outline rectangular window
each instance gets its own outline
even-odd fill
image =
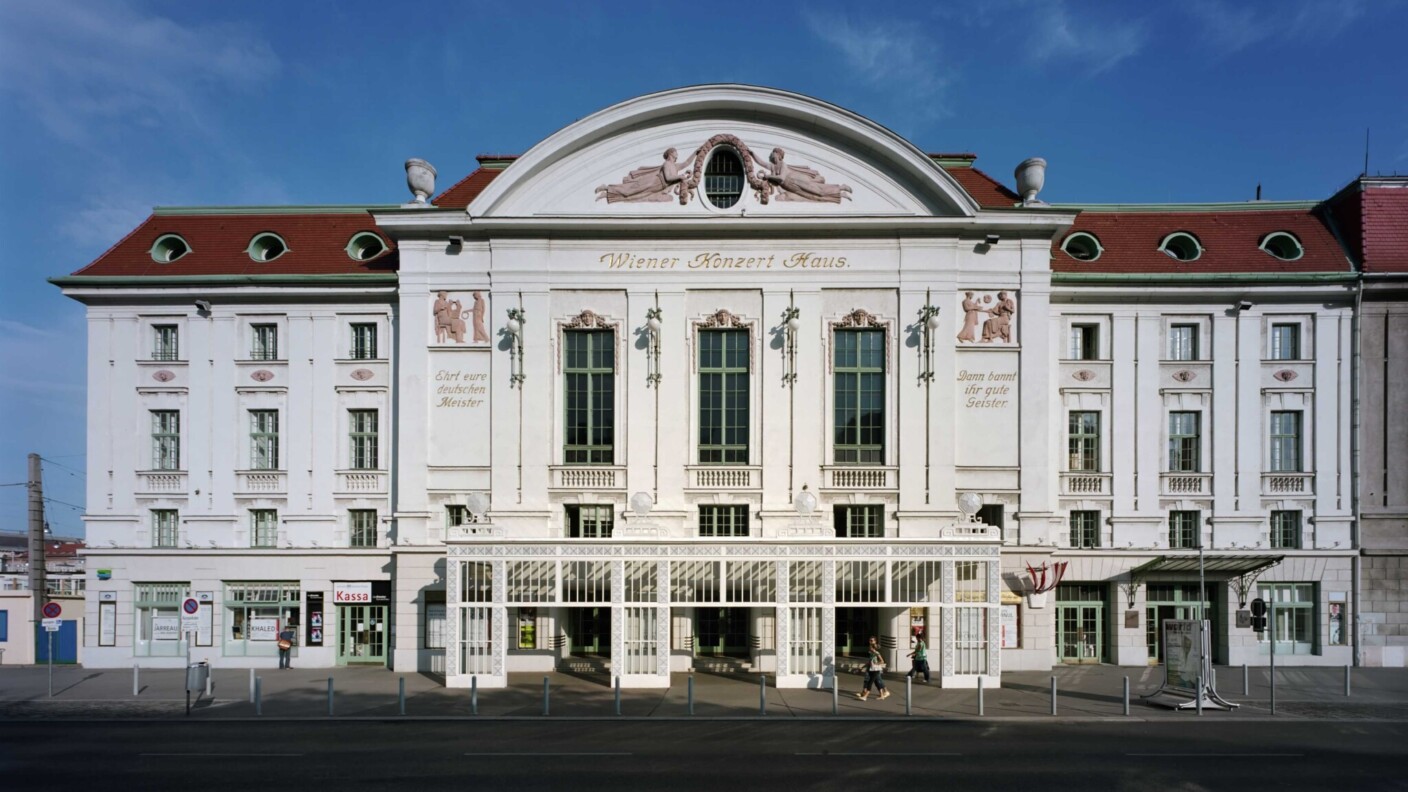
[[[470,522],[470,515],[466,505],[446,505],[446,527],[456,527],[465,525]]]
[[[251,450],[250,467],[254,470],[279,470],[279,430],[277,410],[249,410]]]
[[[444,598],[446,593],[427,591],[424,595],[424,648],[431,649],[444,649],[448,646],[447,613],[447,608]]]
[[[1300,360],[1300,324],[1278,324],[1272,324],[1269,347],[1270,360]]]
[[[251,547],[258,548],[273,548],[277,546],[277,511],[272,509],[251,509],[250,513],[251,527]]]
[[[351,328],[351,337],[352,343],[351,358],[358,360],[372,360],[377,359],[377,325],[373,323],[352,323]]]
[[[724,505],[700,506],[699,523],[699,536],[706,538],[745,537],[749,536],[749,519],[750,509],[748,505]]]
[[[178,510],[164,509],[155,509],[151,511],[152,521],[152,546],[159,548],[173,548],[177,547],[178,531]]]
[[[1298,411],[1272,411],[1270,418],[1270,472],[1302,472],[1301,435],[1302,413]]]
[[[1070,512],[1070,534],[1069,541],[1071,546],[1077,548],[1098,548],[1100,544],[1100,512],[1091,510],[1076,510]]]
[[[1070,411],[1069,416],[1068,431],[1069,471],[1097,472],[1101,469],[1100,456],[1100,413],[1096,411]]]
[[[573,331],[564,332],[565,443],[564,464],[614,464],[614,391],[615,335],[611,330]]]
[[[749,333],[745,330],[706,330],[699,333],[699,463],[704,464],[747,464],[749,460],[749,390],[750,386]]]
[[[0,610],[0,642],[8,642],[8,611]]]
[[[373,509],[354,509],[349,511],[349,546],[355,548],[377,548],[377,512]]]
[[[153,325],[154,341],[152,359],[158,361],[174,361],[179,360],[179,338],[177,325]]]
[[[1169,327],[1169,360],[1178,361],[1193,361],[1199,359],[1198,326],[1194,324],[1176,324]]]
[[[983,524],[997,529],[998,533],[1003,536],[1004,540],[1016,538],[1006,536],[1004,522],[1005,511],[1004,504],[987,504],[980,506],[977,515],[978,520]]]
[[[1269,604],[1274,601],[1274,638],[1277,644],[1277,654],[1313,654],[1316,650],[1317,637],[1316,622],[1316,586],[1310,583],[1259,583],[1258,596]],[[1271,629],[1259,636],[1259,641],[1264,643],[1272,638]],[[1268,651],[1270,647],[1262,646],[1263,651]]]
[[[567,505],[566,510],[567,532],[569,538],[611,538],[613,523],[613,508],[609,505]]]
[[[1195,549],[1199,546],[1200,527],[1200,511],[1170,511],[1169,516],[1169,549]]]
[[[1099,326],[1095,324],[1072,324],[1070,328],[1068,358],[1072,360],[1099,360],[1099,341],[1098,334]]]
[[[1195,411],[1178,411],[1169,413],[1169,472],[1201,472],[1201,464],[1200,413]]]
[[[133,655],[140,657],[162,656],[175,657],[184,653],[185,645],[179,627],[181,602],[189,591],[188,583],[134,583],[134,628]]]
[[[224,644],[225,656],[258,656],[272,658],[277,656],[278,634],[285,625],[298,629],[302,623],[302,590],[297,581],[276,582],[257,582],[227,583],[224,602],[226,630]],[[179,611],[179,599],[175,604]]]
[[[837,330],[835,334],[833,365],[834,376],[835,462],[839,464],[883,464],[885,457],[885,336],[882,330]]]
[[[1271,511],[1270,516],[1270,542],[1272,548],[1281,549],[1301,549],[1301,511],[1295,510]]]
[[[835,507],[834,518],[835,535],[839,538],[880,538],[884,536],[884,527],[883,520],[884,508],[880,505],[852,505]]]
[[[251,359],[269,361],[278,360],[278,326],[274,324],[251,324],[252,336]]]
[[[153,453],[153,470],[180,470],[180,421],[179,410],[151,410]]]
[[[378,469],[379,458],[378,453],[378,411],[374,409],[349,409],[350,470],[373,470]]]

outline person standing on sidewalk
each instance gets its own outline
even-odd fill
[[[885,663],[878,647],[877,638],[873,636],[869,638],[865,680],[862,693],[855,694],[857,698],[863,701],[868,699],[870,690],[873,684],[877,691],[881,700],[889,697],[890,693],[886,690],[883,678]]]
[[[922,632],[916,634],[914,648],[908,656],[913,658],[912,667],[906,676],[912,680],[917,673],[922,673],[924,684],[930,683],[930,670],[927,659],[927,649]]]
[[[279,666],[280,670],[291,668],[291,652],[297,637],[297,626],[288,622],[278,634],[278,642]]]

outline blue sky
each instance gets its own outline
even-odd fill
[[[1361,171],[1365,129],[1372,129],[1370,172],[1408,172],[1408,3],[1389,0],[1140,3],[1046,0],[778,3],[512,2],[50,2],[0,3],[0,232],[9,245],[0,263],[0,484],[24,481],[26,452],[44,455],[48,495],[71,505],[83,505],[85,357],[83,310],[43,280],[85,266],[159,205],[399,202],[407,198],[402,161],[416,155],[437,165],[442,189],[472,169],[477,152],[520,152],[570,122],[631,96],[688,84],[730,82],[768,85],[816,96],[873,118],[928,151],[975,151],[979,166],[1008,183],[1015,163],[1038,154],[1050,162],[1044,198],[1052,201],[1171,202],[1249,200],[1260,182],[1267,199],[1325,198]],[[24,487],[0,487],[0,531],[24,528]],[[49,520],[59,534],[81,533],[77,509],[52,502]]]

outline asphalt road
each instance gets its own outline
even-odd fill
[[[1408,790],[1408,724],[1400,722],[1156,723],[1121,721],[1070,723],[849,723],[720,721],[693,723],[648,721],[248,722],[0,723],[0,788],[7,790],[151,790],[386,789],[485,788],[496,791],[665,789],[734,792],[742,787],[794,790],[958,789],[1105,792],[1109,790]]]

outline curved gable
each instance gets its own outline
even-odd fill
[[[539,143],[492,181],[467,207],[475,217],[579,216],[698,216],[723,215],[822,216],[973,216],[979,209],[955,179],[910,143],[864,117],[812,98],[773,89],[731,85],[707,85],[668,91],[623,102],[572,124]],[[729,209],[717,209],[706,199],[698,171],[711,154],[722,149],[732,150],[743,164],[747,179],[740,202]],[[774,152],[781,150],[782,167],[773,161]],[[669,149],[677,152],[674,162],[665,162]]]

